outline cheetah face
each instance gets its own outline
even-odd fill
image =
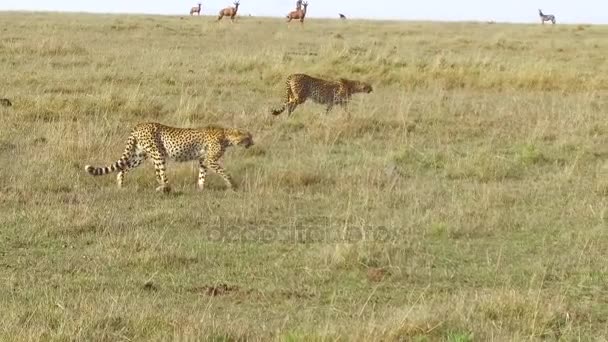
[[[371,93],[373,90],[372,86],[369,84],[362,82],[357,82],[357,84],[355,88],[360,92]]]
[[[248,148],[253,145],[254,145],[253,139],[251,133],[244,131],[237,130],[237,131],[230,135],[228,139],[229,139],[232,145],[236,145],[246,147],[244,148]]]
[[[374,90],[370,84],[364,82],[351,80],[343,79],[339,80],[348,87],[350,88],[352,93],[370,93]]]
[[[253,139],[250,133],[246,133],[248,134],[237,144],[246,147],[244,148],[248,148],[253,145],[254,145]]]

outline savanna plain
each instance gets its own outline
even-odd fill
[[[215,22],[216,18],[0,12],[0,97],[10,98],[14,106],[0,108],[0,340],[148,341],[153,340],[370,340],[435,341],[606,340],[608,336],[608,238],[607,233],[608,159],[608,27],[576,25],[396,22],[308,19],[303,26],[280,19],[241,17],[237,23]],[[212,124],[249,129],[256,143],[250,149],[229,148],[223,163],[239,189],[227,192],[221,178],[210,172],[205,191],[196,191],[197,163],[169,163],[168,176],[174,192],[157,194],[153,166],[149,161],[126,176],[124,189],[117,189],[114,175],[93,178],[84,172],[84,164],[105,165],[118,159],[133,124],[154,120],[171,126],[196,127]],[[326,115],[323,106],[310,102],[298,107],[291,117],[269,115],[269,110],[281,105],[286,75],[297,72],[328,78],[343,77],[371,82],[374,92],[354,95],[348,114],[338,106]]]

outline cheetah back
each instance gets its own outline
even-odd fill
[[[290,87],[296,98],[300,100],[300,104],[310,98],[315,102],[322,104],[327,104],[332,103],[339,97],[344,95],[343,90],[340,83],[335,81],[321,79],[304,74],[293,74],[288,77],[288,87]]]
[[[336,81],[332,80],[327,80],[310,76],[305,74],[292,74],[287,77],[284,103],[281,108],[271,110],[272,115],[277,115],[283,112],[287,107],[288,111],[288,116],[300,104],[305,103],[309,98],[317,103],[327,105],[327,112],[331,109],[334,104],[346,105],[351,96],[355,93],[362,92],[370,93],[372,90],[372,86],[364,82],[344,79],[343,78]]]

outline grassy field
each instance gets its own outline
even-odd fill
[[[307,20],[304,27],[277,19],[243,17],[237,24],[215,23],[213,17],[181,17],[13,13],[0,13],[0,97],[10,98],[14,107],[0,109],[0,340],[148,341],[153,340],[362,340],[438,341],[603,340],[608,339],[608,120],[608,27],[598,26]],[[84,164],[104,165],[119,158],[132,125],[145,120],[186,127],[216,124],[250,129],[257,144],[249,149],[231,148],[223,162],[239,187],[237,192],[226,191],[222,180],[211,172],[205,192],[196,192],[197,163],[169,164],[168,173],[172,194],[157,194],[153,168],[149,162],[126,176],[124,189],[116,189],[115,176],[93,178],[83,171]],[[324,107],[310,102],[298,108],[292,117],[270,115],[268,110],[281,104],[285,76],[296,71],[328,78],[346,77],[371,82],[374,92],[353,97],[350,120],[339,106],[325,116]]]

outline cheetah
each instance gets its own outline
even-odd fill
[[[229,189],[234,189],[234,185],[230,177],[219,164],[220,159],[228,147],[238,145],[248,148],[254,144],[252,136],[248,131],[232,128],[224,128],[217,126],[211,126],[200,128],[179,128],[167,126],[153,122],[137,124],[132,130],[127,140],[126,146],[120,159],[109,166],[97,167],[86,165],[85,169],[90,175],[98,176],[117,171],[117,186],[121,188],[126,173],[139,165],[149,157],[152,159],[155,168],[156,178],[159,184],[156,191],[169,192],[170,188],[165,172],[168,159],[179,162],[199,160],[198,190],[203,190],[208,167],[223,178]]]
[[[8,99],[6,98],[0,98],[0,104],[1,106],[10,107],[12,106],[12,102]]]
[[[303,104],[309,97],[315,102],[326,105],[326,115],[332,109],[335,104],[339,104],[347,112],[347,104],[353,94],[358,93],[372,93],[372,86],[364,82],[341,78],[337,81],[320,79],[304,74],[292,74],[287,77],[284,103],[281,108],[271,110],[272,115],[279,115],[287,108],[289,116],[299,104]]]

